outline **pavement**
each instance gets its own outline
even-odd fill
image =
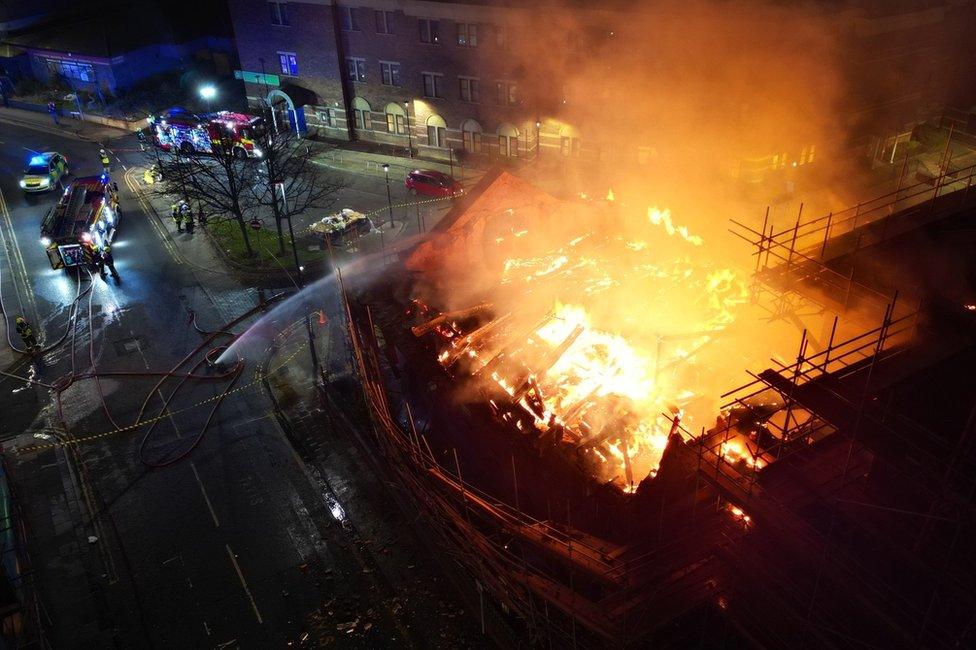
[[[18,379],[0,375],[0,402],[5,408],[0,435],[23,506],[36,570],[32,582],[46,613],[43,628],[52,647],[270,648],[307,636],[312,646],[373,647],[478,647],[484,643],[429,559],[429,551],[410,538],[365,459],[329,435],[309,402],[295,427],[315,453],[298,455],[264,387],[269,362],[285,373],[302,355],[269,356],[282,313],[264,318],[261,307],[278,292],[243,286],[225,269],[203,233],[181,234],[155,211],[160,200],[139,184],[143,162],[133,137],[83,124],[75,131],[0,113],[0,229],[4,250],[0,283],[9,322],[15,312],[26,314],[49,351],[33,360],[6,352]],[[39,218],[56,199],[55,195],[23,196],[15,182],[29,151],[56,150],[66,154],[76,175],[99,172],[96,141],[109,147],[121,192],[122,216],[114,250],[120,281],[52,270],[38,238]],[[352,176],[344,200],[372,211],[386,204],[385,178]],[[204,354],[227,339],[222,330],[245,332],[227,358],[244,360],[239,374],[223,376],[205,362]],[[387,235],[407,236],[409,219],[400,218]],[[335,498],[338,494],[347,520],[335,517]],[[303,396],[309,391],[296,382],[294,391]],[[149,419],[153,427],[131,425]],[[236,326],[228,324],[250,311]]]

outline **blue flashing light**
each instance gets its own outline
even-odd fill
[[[108,174],[104,173],[102,173],[100,177],[100,179],[102,184],[106,184],[109,182],[109,178]]]
[[[47,162],[43,155],[35,155],[30,158],[29,163],[30,166],[37,165],[46,165]]]

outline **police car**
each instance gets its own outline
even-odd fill
[[[55,152],[45,152],[31,157],[18,185],[26,192],[41,192],[48,191],[63,185],[63,180],[69,173],[67,160],[62,154]]]

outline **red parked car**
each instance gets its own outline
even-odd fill
[[[417,194],[435,197],[442,197],[457,196],[463,193],[462,185],[447,174],[431,170],[413,170],[406,175],[405,186],[411,194]]]

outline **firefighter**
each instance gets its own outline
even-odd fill
[[[110,160],[106,151],[103,147],[100,150],[100,160],[103,167],[104,173],[108,174],[110,166]]]
[[[40,347],[30,325],[21,315],[16,318],[16,329],[28,351],[32,351]]]
[[[114,259],[110,245],[106,244],[101,248],[100,255],[102,266],[102,275],[104,278],[105,272],[105,268],[107,267],[111,273],[112,277],[116,279],[120,277],[114,266]]]
[[[184,200],[180,200],[179,205],[179,210],[182,222],[187,222],[187,230],[189,233],[192,229],[192,226],[189,225],[189,222],[192,217],[191,209],[188,203]]]
[[[178,232],[182,232],[182,225],[183,215],[180,209],[181,206],[177,203],[173,203],[171,207],[172,213],[172,217],[176,224]]]
[[[185,216],[186,222],[186,232],[189,234],[193,234],[195,225],[194,221],[194,217],[192,209],[188,209]]]
[[[207,223],[207,219],[204,210],[201,204],[198,208],[198,222],[201,227],[206,227]]]

